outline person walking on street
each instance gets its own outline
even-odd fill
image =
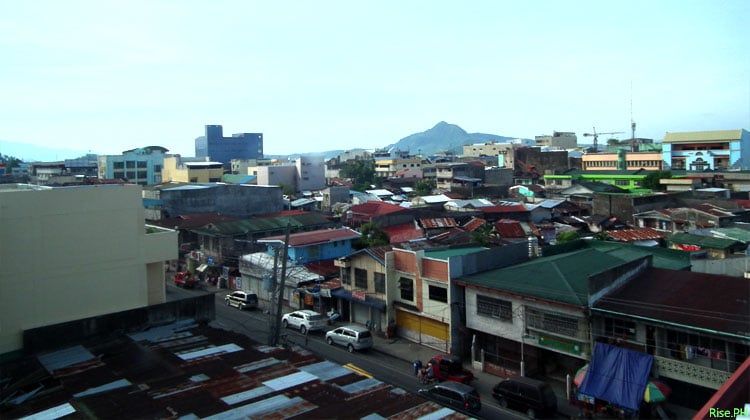
[[[418,376],[419,372],[422,368],[422,364],[421,360],[417,360],[419,359],[413,361],[414,376]]]

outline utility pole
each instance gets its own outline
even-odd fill
[[[275,281],[276,292],[275,296],[276,300],[276,307],[273,321],[274,323],[271,328],[272,334],[269,340],[269,345],[274,346],[278,345],[281,333],[281,325],[283,296],[286,280],[286,274],[288,255],[288,248],[291,225],[288,224],[286,229],[282,255],[281,254],[282,263],[280,278]],[[274,277],[276,277],[278,261],[278,248],[274,254]]]

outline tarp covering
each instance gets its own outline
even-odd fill
[[[618,406],[638,411],[642,402],[653,362],[653,358],[651,355],[601,343],[596,343],[587,373],[579,389],[580,393],[599,399],[607,401]]]

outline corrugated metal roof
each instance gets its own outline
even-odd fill
[[[419,219],[419,222],[422,227],[426,229],[445,228],[450,228],[459,226],[454,218],[444,217],[442,218],[425,218]]]
[[[594,304],[594,308],[647,318],[661,322],[717,331],[750,339],[750,282],[744,279],[731,276],[650,268],[611,293],[606,295]]]
[[[624,242],[629,242],[664,239],[666,235],[664,233],[648,227],[642,227],[644,228],[627,229],[607,231],[607,235],[614,240]]]
[[[745,247],[744,243],[730,239],[725,239],[706,236],[702,236],[685,233],[675,233],[666,240],[671,244],[696,245],[703,248],[718,249],[725,249]]]
[[[300,246],[306,246],[335,241],[354,239],[358,238],[362,235],[360,233],[348,228],[340,228],[336,229],[327,229],[296,233],[289,236],[289,246],[299,247]],[[260,243],[280,241],[284,241],[285,236],[274,236],[259,240]]]
[[[591,249],[585,249],[561,254],[555,256],[538,258],[524,263],[501,269],[487,271],[458,279],[460,283],[484,287],[489,289],[523,295],[576,306],[583,307],[588,305],[588,278],[591,274],[600,272],[622,264],[627,261],[617,257]]]

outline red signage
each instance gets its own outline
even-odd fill
[[[364,301],[365,301],[366,297],[366,296],[365,292],[361,291],[356,291],[352,292],[352,297],[359,300]]]

